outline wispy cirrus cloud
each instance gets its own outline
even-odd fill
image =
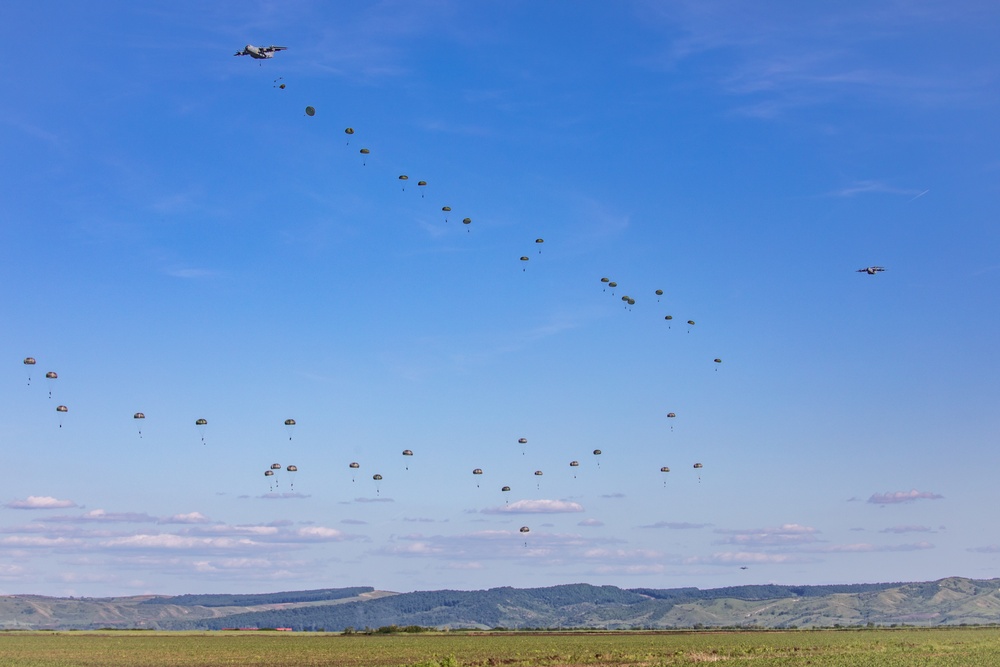
[[[895,504],[912,502],[918,500],[935,500],[945,498],[942,495],[931,492],[913,489],[909,491],[904,491],[880,493],[876,493],[869,497],[867,503],[878,504]]]
[[[925,194],[930,191],[912,188],[902,188],[890,185],[880,181],[870,180],[864,180],[862,181],[857,181],[850,185],[828,193],[828,196],[847,198],[851,198],[859,195],[870,194],[882,194],[906,196],[916,198]]]

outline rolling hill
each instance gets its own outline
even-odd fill
[[[530,589],[505,587],[476,591],[439,590],[399,594],[362,587],[247,595],[217,595],[145,596],[106,598],[56,598],[28,595],[0,596],[0,629],[62,629],[139,628],[187,630],[216,630],[226,628],[290,628],[294,630],[358,631],[390,626],[417,626],[447,629],[538,628],[665,629],[699,627],[748,627],[775,628],[911,624],[927,625],[1000,624],[1000,579],[978,580],[954,577],[931,582],[804,586],[756,585],[709,589],[634,589],[576,584]]]

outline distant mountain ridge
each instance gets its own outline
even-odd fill
[[[56,598],[28,595],[0,596],[0,629],[93,629],[102,627],[207,630],[230,628],[290,628],[294,630],[359,631],[390,626],[415,626],[456,629],[535,628],[665,629],[699,627],[754,627],[771,628],[911,624],[929,625],[1000,624],[1000,579],[980,580],[953,577],[931,582],[808,586],[754,585],[719,588],[635,589],[577,584],[528,589],[504,587],[475,591],[440,590],[397,594],[363,587],[241,595],[225,594],[104,598]]]

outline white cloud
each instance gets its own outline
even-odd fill
[[[678,530],[693,529],[699,529],[710,526],[712,524],[704,523],[674,522],[663,521],[659,521],[654,523],[640,526],[642,528],[665,528]]]
[[[918,543],[894,545],[876,545],[869,543],[860,543],[818,546],[807,550],[813,552],[832,553],[856,553],[879,552],[889,552],[912,551],[930,549],[934,548],[933,544],[924,541]]]
[[[142,534],[115,538],[107,540],[101,542],[101,546],[108,548],[140,549],[215,550],[245,549],[259,546],[258,542],[244,538],[237,539],[226,537],[196,537],[162,533],[160,534]]]
[[[879,531],[881,533],[887,533],[900,534],[916,532],[935,532],[930,527],[919,525],[898,525],[885,528]]]
[[[868,499],[867,503],[878,504],[893,504],[910,502],[921,499],[927,499],[931,500],[942,499],[944,496],[934,493],[925,491],[921,492],[914,489],[907,492],[903,491],[882,493],[875,493]]]
[[[815,528],[794,524],[784,524],[780,527],[748,530],[728,530],[718,529],[714,532],[727,536],[716,543],[723,544],[735,544],[745,546],[780,546],[799,545],[817,541]]]
[[[685,559],[686,564],[709,564],[722,565],[745,564],[779,564],[812,562],[816,559],[798,554],[778,553],[766,553],[739,551],[737,552],[717,552],[707,556],[696,556]]]
[[[206,523],[210,520],[206,516],[199,512],[196,511],[184,514],[176,514],[160,520],[159,523],[164,524],[199,524]]]
[[[59,537],[29,536],[8,536],[0,538],[0,547],[21,548],[37,548],[35,547],[48,548],[79,547],[84,545],[84,541],[79,539]]]
[[[4,506],[10,509],[63,509],[67,508],[78,507],[76,502],[69,500],[61,500],[48,496],[29,496],[24,500],[14,500],[9,502]]]
[[[584,508],[578,503],[569,501],[546,499],[537,499],[533,500],[525,499],[504,506],[484,509],[481,513],[490,514],[529,514],[552,513],[570,513],[583,512]]]

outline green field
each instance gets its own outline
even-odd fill
[[[299,667],[327,665],[453,667],[486,666],[522,667],[540,665],[567,667],[578,665],[621,666],[687,665],[711,662],[762,667],[774,665],[959,666],[1000,664],[1000,629],[992,628],[908,629],[727,632],[489,633],[440,633],[384,635],[260,632],[217,632],[195,633],[107,631],[67,632],[7,632],[0,634],[0,665],[7,667],[133,666],[210,667],[226,665]]]

